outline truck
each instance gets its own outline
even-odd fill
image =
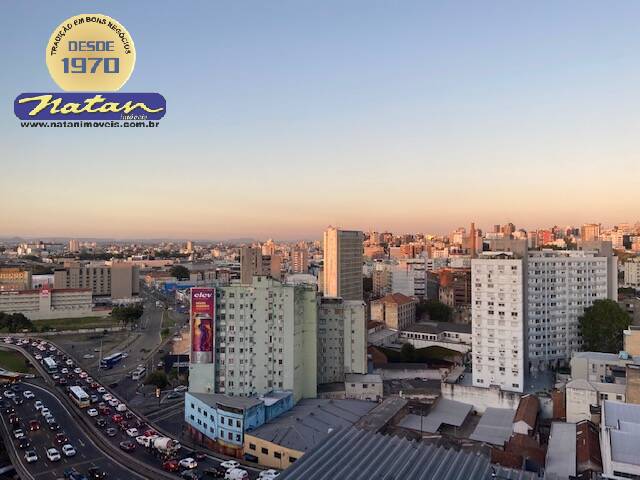
[[[163,455],[168,456],[173,455],[181,449],[181,444],[177,441],[169,437],[155,436],[145,437],[149,440],[144,440],[138,436],[136,439],[138,443],[147,447],[152,448],[156,450]]]

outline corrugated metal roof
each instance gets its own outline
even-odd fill
[[[567,479],[576,475],[576,424],[554,422],[551,426],[551,430],[547,452],[546,461],[546,472],[554,474],[560,479]]]
[[[428,445],[398,437],[372,433],[354,428],[334,432],[313,450],[299,459],[279,476],[279,480],[400,480],[491,480],[492,468],[501,480],[530,480],[538,478],[534,473],[508,469],[491,465],[488,457],[483,454],[455,450],[433,445]]]
[[[440,398],[426,417],[411,414],[404,417],[398,426],[415,430],[434,433],[438,431],[442,424],[445,424],[460,427],[472,409],[473,405],[447,399]]]
[[[473,440],[489,443],[495,445],[504,446],[504,444],[511,436],[513,429],[513,421],[515,414],[515,410],[490,407],[486,409],[474,431],[469,438]]]

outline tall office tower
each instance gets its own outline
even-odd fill
[[[193,251],[193,243],[190,239],[186,244],[186,252],[188,253],[192,253]]]
[[[363,301],[345,301],[340,298],[319,297],[317,346],[318,364],[318,373],[317,378],[319,384],[339,382],[344,382],[346,374],[353,373],[363,374],[367,373],[367,333],[365,313],[365,305]]]
[[[339,297],[345,300],[363,300],[363,233],[359,231],[340,230],[333,227],[329,227],[324,233],[324,295],[328,297]]]
[[[281,254],[275,254],[270,255],[262,255],[262,264],[261,275],[268,275],[277,280],[282,280],[282,258]]]
[[[272,239],[268,239],[262,246],[261,249],[263,257],[264,256],[271,256],[275,254],[276,250],[276,245]]]
[[[78,252],[79,252],[80,248],[79,241],[75,239],[71,239],[70,241],[69,239],[69,251],[73,253]]]
[[[626,286],[634,287],[636,288],[640,287],[640,257],[635,257],[626,261],[624,265],[624,282]]]
[[[513,234],[515,232],[516,228],[514,224],[510,222],[506,224],[501,227],[501,230],[505,237],[510,238]]]
[[[265,276],[253,276],[251,284],[220,287],[216,289],[214,349],[215,377],[211,378],[210,370],[202,374],[197,373],[197,364],[190,365],[189,391],[197,393],[221,393],[234,396],[256,396],[275,390],[292,390],[295,403],[302,398],[315,398],[317,393],[317,305],[315,288],[304,285],[286,285]]]
[[[523,392],[525,375],[526,341],[525,301],[526,293],[525,275],[526,261],[510,252],[486,253],[472,260],[472,302],[473,362],[472,382],[474,386],[487,388],[492,385],[497,385],[503,390]]]
[[[593,223],[591,224],[586,224],[582,225],[580,232],[581,240],[584,241],[589,241],[598,240],[600,236],[600,225]]]
[[[240,252],[240,261],[241,267],[240,278],[242,285],[251,285],[253,276],[266,274],[263,270],[263,262],[261,250],[250,246],[242,246]]]
[[[293,250],[292,255],[292,273],[307,273],[309,265],[309,255],[306,246],[297,247]]]

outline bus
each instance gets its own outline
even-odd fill
[[[124,358],[125,358],[125,354],[122,352],[117,352],[101,359],[100,364],[100,368],[106,369],[110,369],[114,366]]]
[[[144,376],[146,372],[146,368],[143,366],[138,366],[132,373],[132,377],[131,375],[132,380],[136,381],[141,379],[145,377]]]
[[[53,358],[51,357],[45,357],[43,360],[43,364],[45,368],[49,374],[56,373],[58,369],[57,364]]]
[[[81,387],[77,386],[71,386],[69,390],[69,395],[72,400],[81,408],[87,408],[90,404],[90,397]]]

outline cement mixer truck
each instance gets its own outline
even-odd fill
[[[149,437],[143,436],[136,437],[137,443],[148,448],[153,449],[164,456],[171,456],[178,452],[181,448],[181,446],[179,442],[168,437],[163,437],[154,435]]]

